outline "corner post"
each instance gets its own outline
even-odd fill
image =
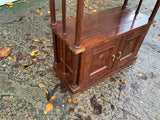
[[[160,4],[160,0],[157,0],[157,1],[151,15],[149,19],[149,21],[153,21],[156,14],[159,8]]]
[[[81,48],[81,40],[80,42],[81,38],[81,34],[82,28],[83,18],[84,4],[84,0],[78,0],[77,2],[77,6],[76,21],[76,29],[75,33],[76,31],[75,36],[75,48],[78,48],[76,49]]]

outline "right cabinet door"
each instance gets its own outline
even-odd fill
[[[116,60],[114,66],[115,67],[120,67],[126,64],[133,59],[134,59],[134,58],[136,55],[143,41],[145,34],[145,32],[138,32],[140,33],[132,31],[130,32],[129,33],[124,35],[119,47],[119,48],[116,55]]]

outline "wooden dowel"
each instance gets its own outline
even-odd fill
[[[128,0],[125,0],[123,5],[122,8],[126,8],[126,6],[128,2]]]
[[[84,0],[78,0],[77,2],[77,6],[76,21],[76,29],[75,33],[76,31],[75,36],[75,48],[80,48],[81,46],[81,40],[80,42],[81,36],[81,32],[82,28],[83,18],[84,4]]]
[[[63,33],[61,34],[66,35],[67,35],[66,28],[66,0],[62,0],[62,19],[63,29]]]
[[[54,55],[54,64],[58,64],[59,63],[58,59],[57,46],[57,38],[52,29],[52,37],[53,41]]]
[[[140,0],[138,7],[136,11],[136,14],[138,14],[142,3],[143,1],[144,0]]]
[[[153,21],[156,14],[159,8],[160,4],[160,0],[157,0],[157,1],[151,15],[149,19],[149,21]]]
[[[55,13],[56,15],[55,10],[55,1],[54,0],[50,0],[50,7],[51,21],[51,25],[54,25],[52,26],[56,25],[56,18]]]

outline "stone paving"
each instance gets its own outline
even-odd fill
[[[136,63],[124,69],[77,96],[72,98],[60,82],[55,73],[53,66],[54,57],[53,54],[53,47],[51,31],[47,24],[50,22],[49,9],[49,2],[42,0],[32,0],[34,1],[25,0],[14,3],[12,7],[8,6],[0,7],[0,50],[5,48],[11,48],[12,53],[6,58],[0,60],[0,119],[3,120],[67,120],[159,120],[160,118],[160,62],[160,9],[158,12],[154,22],[151,27],[140,49]],[[98,10],[101,10],[117,6],[120,1],[112,1],[107,4],[96,3],[97,0],[90,0],[87,8],[85,8],[85,13],[91,12],[95,5],[98,6]],[[140,11],[149,16],[156,0],[145,0]],[[75,8],[76,0],[67,0],[67,17],[75,17]],[[54,101],[47,101],[45,93],[47,89],[51,90],[58,84],[60,86],[54,94],[56,97]],[[56,0],[57,19],[61,20],[61,1]],[[45,115],[44,113],[46,105],[51,102],[55,106],[50,112]],[[129,1],[129,6],[136,8],[137,0],[133,1]],[[101,112],[97,112],[93,103],[94,102],[100,106]],[[39,54],[35,56],[31,56],[30,53],[34,50],[38,50]],[[78,104],[68,103],[68,98],[78,101]],[[46,88],[39,88],[38,84],[45,84]],[[126,84],[121,84],[120,79],[126,80]],[[24,66],[25,63],[29,64],[28,66]],[[142,76],[137,75],[142,72]]]

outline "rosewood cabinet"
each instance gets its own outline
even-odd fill
[[[123,6],[105,10],[94,13],[83,15],[84,0],[77,0],[77,13],[76,18],[66,19],[66,1],[62,0],[62,21],[56,21],[55,12],[55,5],[54,0],[50,0],[51,16],[51,24],[54,47],[54,63],[55,69],[59,78],[65,87],[73,94],[77,93],[82,92],[100,81],[113,74],[117,72],[123,68],[131,64],[136,60],[136,56],[139,49],[152,22],[158,9],[160,4],[160,0],[157,0],[156,4],[152,13],[149,18],[145,15],[139,12],[140,7],[142,3],[142,0],[140,0],[138,7],[136,10],[128,8],[127,5],[128,0],[125,0]]]

